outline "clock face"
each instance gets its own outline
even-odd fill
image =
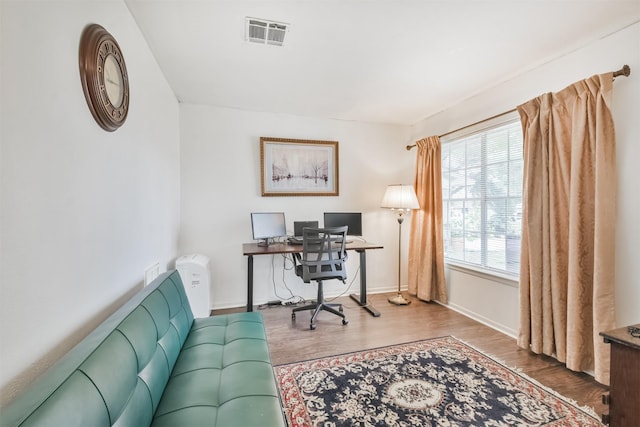
[[[119,128],[125,121],[128,113],[129,101],[129,84],[125,61],[119,46],[114,38],[102,27],[96,24],[92,24],[86,27],[82,35],[80,45],[79,60],[81,81],[88,106],[96,121],[104,129],[111,132]]]
[[[104,76],[106,93],[109,100],[114,107],[117,108],[121,106],[123,99],[123,79],[120,67],[114,55],[110,54],[106,57],[104,64]]]

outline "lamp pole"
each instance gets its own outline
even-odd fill
[[[388,299],[390,303],[398,305],[407,305],[411,302],[405,299],[401,293],[401,271],[402,259],[401,255],[402,235],[402,224],[404,220],[404,214],[412,209],[419,209],[419,203],[415,192],[412,185],[408,185],[397,184],[388,186],[382,201],[381,207],[393,210],[397,210],[398,214],[397,220],[398,222],[398,284],[397,295]]]
[[[398,223],[398,285],[397,295],[393,297],[389,297],[388,301],[393,304],[400,305],[408,305],[411,301],[404,298],[401,293],[401,264],[402,257],[401,259],[402,224],[404,220],[404,209],[398,209],[398,215],[397,219]]]

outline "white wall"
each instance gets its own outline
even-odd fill
[[[442,134],[509,110],[543,93],[559,91],[568,85],[592,75],[617,70],[625,64],[630,65],[632,74],[629,78],[621,77],[615,80],[612,110],[616,127],[618,170],[618,212],[616,246],[616,318],[619,326],[640,322],[640,265],[637,261],[637,247],[640,240],[640,228],[638,217],[640,206],[637,187],[640,180],[640,169],[637,164],[640,157],[640,61],[640,24],[635,24],[610,36],[597,41],[579,50],[523,74],[419,123],[412,128],[412,139],[438,134]],[[517,334],[519,317],[517,289],[501,283],[483,279],[456,271],[448,270],[448,286],[450,294],[450,305],[454,308],[488,323],[512,335]]]
[[[1,169],[0,344],[0,403],[4,406],[13,396],[111,313],[135,290],[141,286],[145,268],[158,260],[163,268],[174,261],[177,251],[179,216],[179,106],[123,1],[2,1],[0,4],[1,24]],[[83,27],[92,22],[100,23],[116,37],[125,55],[131,86],[130,112],[126,123],[114,133],[105,132],[97,125],[88,109],[80,82],[78,64],[78,44]]]
[[[181,104],[181,146],[182,222],[179,248],[181,253],[201,253],[210,257],[213,277],[211,304],[215,308],[246,305],[247,258],[242,255],[242,243],[252,241],[250,213],[254,211],[284,211],[290,233],[294,220],[319,220],[321,225],[324,211],[359,211],[363,213],[363,233],[367,240],[384,245],[384,249],[368,251],[367,270],[368,287],[371,292],[389,291],[397,287],[397,223],[393,214],[379,207],[387,184],[413,182],[415,157],[402,148],[407,143],[408,127],[370,124],[250,112]],[[339,142],[339,173],[340,195],[336,197],[260,197],[260,136],[301,139],[334,140]],[[283,257],[273,257],[274,266],[272,275],[270,256],[255,256],[254,261],[254,303],[261,303],[281,297],[287,298],[292,295],[285,289],[282,277]],[[308,298],[315,297],[315,287],[304,284],[288,270],[284,281],[294,293]],[[358,290],[358,257],[353,252],[347,269],[349,280],[356,278],[352,290]],[[332,296],[346,288],[339,282],[326,282],[326,294]],[[406,271],[402,276],[406,287]],[[275,288],[270,279],[274,276]]]

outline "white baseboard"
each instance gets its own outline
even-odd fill
[[[457,312],[481,323],[513,338],[517,339],[518,332],[500,323],[494,321],[476,313],[465,308],[454,304],[451,303],[447,304],[440,304]]]

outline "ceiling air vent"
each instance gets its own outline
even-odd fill
[[[247,17],[246,20],[246,40],[250,42],[279,46],[283,46],[285,34],[288,28],[289,24]]]

